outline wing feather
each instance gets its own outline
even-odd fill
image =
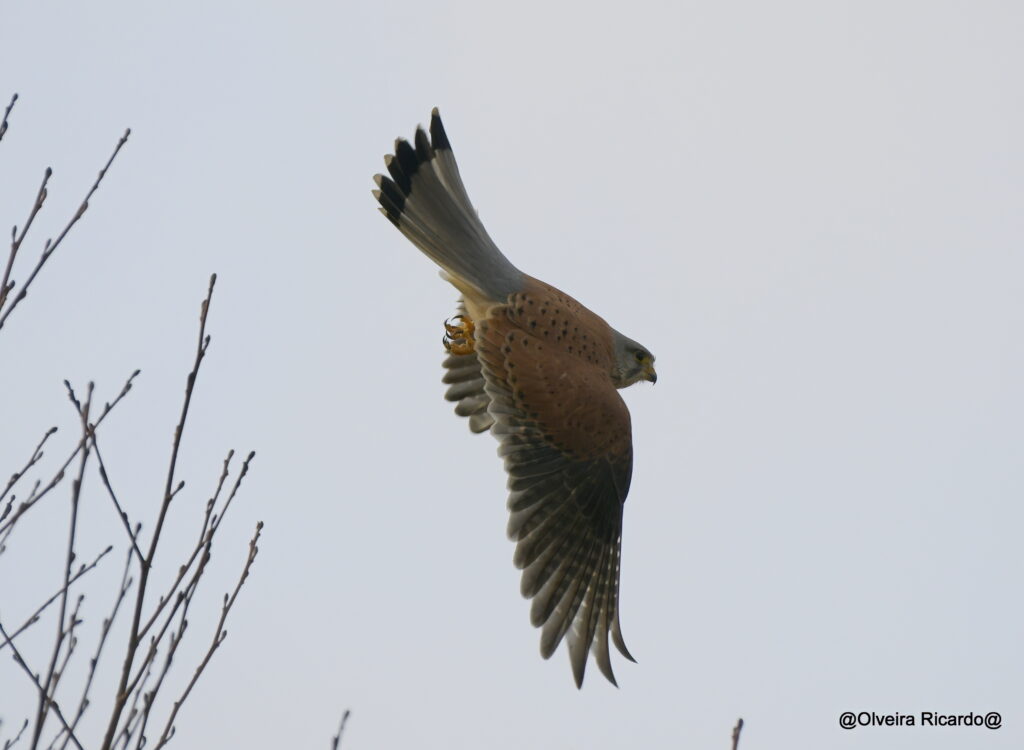
[[[495,433],[509,478],[509,536],[517,543],[513,562],[522,569],[521,592],[531,599],[531,622],[541,629],[541,655],[548,659],[564,639],[567,643],[575,681],[582,686],[588,654],[592,651],[602,673],[615,684],[608,647],[609,636],[625,657],[632,659],[622,642],[618,619],[619,560],[623,506],[631,475],[632,459],[629,413],[599,361],[588,361],[549,344],[518,325],[514,304],[493,310],[487,320],[477,322],[475,345]]]

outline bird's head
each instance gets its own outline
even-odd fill
[[[612,374],[612,380],[616,388],[624,388],[643,379],[654,384],[657,380],[657,374],[654,367],[655,357],[650,351],[635,341],[615,331],[614,335],[615,367]]]

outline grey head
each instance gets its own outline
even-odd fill
[[[650,351],[635,341],[613,329],[613,342],[615,358],[615,368],[612,374],[612,381],[616,388],[623,388],[643,380],[653,383],[657,382],[657,376],[654,366],[655,357]]]

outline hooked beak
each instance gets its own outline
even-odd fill
[[[648,381],[653,384],[657,382],[657,374],[654,369],[653,363],[647,363],[644,368],[644,379]]]

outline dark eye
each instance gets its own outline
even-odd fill
[[[643,363],[646,358],[646,353],[642,351],[638,351],[634,354],[637,361]]]

